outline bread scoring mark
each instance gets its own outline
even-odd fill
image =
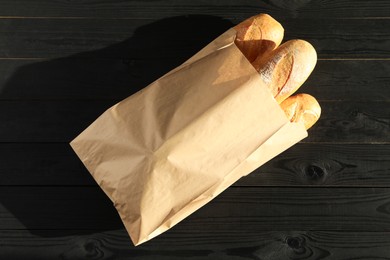
[[[275,96],[275,97],[278,96],[283,95],[287,92],[290,92],[290,88],[287,88],[286,86],[289,81],[291,77],[294,65],[294,55],[289,55],[289,56],[291,59],[290,68],[288,74],[288,75],[285,82],[280,88],[278,86],[278,92]]]
[[[317,118],[319,118],[320,114],[313,110],[304,110],[303,114],[310,114]]]
[[[263,81],[267,84],[270,84],[272,80],[273,76],[273,73],[277,65],[284,55],[278,53],[274,56],[273,56],[271,60],[264,65],[265,66],[260,67],[259,73],[262,77]]]
[[[292,105],[292,108],[291,107],[290,111],[292,110],[293,112],[292,116],[291,114],[290,117],[290,122],[297,122],[294,120],[297,120],[298,104],[298,102],[294,102]]]

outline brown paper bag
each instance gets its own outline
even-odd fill
[[[102,189],[113,202],[134,244],[138,245],[164,232],[207,203],[240,178],[251,172],[307,135],[303,125],[289,122],[267,88],[261,84],[260,77],[234,43],[236,32],[231,28],[182,65],[168,73],[145,88],[108,109],[84,131],[71,142],[72,147]]]

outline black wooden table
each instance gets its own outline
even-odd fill
[[[365,1],[343,0],[302,0],[298,1],[264,0],[199,1],[169,0],[128,1],[118,0],[53,1],[47,0],[0,0],[0,259],[390,259],[390,57],[390,2],[386,0]],[[318,53],[318,64],[312,75],[300,90],[317,97],[323,109],[321,120],[309,131],[309,137],[235,184],[207,205],[164,234],[138,247],[133,246],[112,204],[96,184],[72,150],[68,143],[107,108],[145,86],[178,65],[232,25],[260,12],[268,13],[281,22],[285,29],[285,39],[301,38],[312,42]]]

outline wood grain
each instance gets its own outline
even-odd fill
[[[0,126],[0,142],[69,142],[80,133],[107,109],[120,100],[53,100],[49,101],[41,100],[32,100],[30,101],[2,101],[0,104],[0,120],[2,123]]]
[[[337,186],[360,187],[390,187],[390,149],[389,145],[351,144],[300,144],[294,146],[267,163],[249,175],[239,180],[234,186],[322,186],[333,187]],[[22,185],[27,186],[36,185],[83,186],[96,186],[96,183],[67,143],[0,143],[0,185]]]
[[[231,187],[209,203],[180,223],[180,228],[187,231],[198,230],[205,233],[216,232],[225,232],[240,233],[268,231],[303,230],[362,231],[390,231],[390,188],[334,188],[308,187],[303,189],[299,187]],[[95,229],[103,231],[123,228],[122,223],[112,203],[98,187],[47,187],[43,186],[31,187],[19,186],[21,187],[0,187],[0,230],[23,229],[31,230],[56,229],[86,230]]]
[[[128,59],[105,59],[93,58],[89,59],[77,58],[60,58],[51,60],[7,59],[0,60],[0,99],[12,100],[47,99],[85,99],[89,100],[94,99],[124,99],[136,90],[143,88],[169,71],[183,62],[184,58],[144,60]]]
[[[76,58],[64,58],[49,60],[7,59],[0,60],[0,100],[57,99],[123,99],[131,93],[130,88],[141,89],[181,63],[184,59],[177,58],[148,60],[142,59],[106,59],[92,58],[88,59]],[[312,74],[298,92],[309,93],[319,101],[328,100],[363,101],[390,101],[390,95],[388,89],[390,65],[390,60],[319,60]]]
[[[331,102],[324,102],[326,101],[320,103],[322,109],[321,118],[310,130],[309,138],[308,136],[303,142],[329,142],[333,143],[344,142],[387,143],[390,141],[389,131],[390,133],[390,107],[389,102],[351,102],[347,101]]]
[[[145,244],[135,247],[131,245],[127,233],[123,230],[118,230],[103,232],[91,230],[91,234],[85,235],[77,235],[78,230],[72,231],[76,234],[63,236],[64,232],[60,230],[52,230],[41,231],[42,236],[34,235],[26,231],[4,231],[0,233],[0,258],[5,259],[82,259],[130,259],[144,260],[149,259],[196,259],[203,260],[233,259],[237,260],[244,259],[271,259],[275,260],[294,259],[327,259],[331,260],[352,259],[387,259],[390,254],[390,232],[373,232],[299,231],[249,232],[245,234],[226,231],[206,234],[196,229],[191,232],[175,229],[166,233]]]
[[[134,1],[106,0],[102,1],[86,0],[79,2],[60,0],[54,2],[49,0],[44,0],[34,1],[34,5],[40,8],[32,8],[29,0],[3,0],[0,4],[0,15],[11,16],[25,16],[40,17],[44,16],[55,17],[94,17],[99,18],[103,17],[116,19],[121,18],[161,18],[179,15],[194,14],[203,14],[216,15],[229,18],[234,17],[249,16],[259,12],[265,12],[281,17],[287,16],[292,17],[388,17],[390,12],[390,6],[387,0],[358,1],[350,0],[343,0],[335,1],[329,0],[315,1],[305,0],[293,1],[271,0],[262,1],[244,0],[236,0],[224,1],[220,0],[198,1],[158,0]]]
[[[136,19],[109,19],[105,20],[87,19],[0,19],[0,31],[3,35],[0,39],[0,58],[55,58],[73,55],[85,57],[94,57],[134,59],[145,58],[162,59],[175,57],[188,58],[212,40],[234,24],[239,23],[243,19],[231,20],[226,20],[213,16],[182,16],[160,20]],[[389,28],[390,19],[296,19],[282,18],[281,22],[285,28],[285,40],[300,38],[309,41],[316,48],[319,58],[390,58],[390,47],[388,43],[390,36]]]
[[[314,96],[318,101],[329,100],[358,101],[390,101],[390,92],[388,86],[388,82],[390,81],[390,77],[387,71],[390,71],[390,60],[319,60],[314,70],[308,79],[298,91],[302,93],[308,93]]]
[[[107,109],[120,100],[31,100],[27,101],[0,101],[0,108],[0,142],[67,142],[73,139]],[[309,137],[303,140],[306,143],[368,143],[389,143],[390,139],[389,135],[390,121],[389,115],[390,109],[389,102],[360,102],[340,101],[330,102],[324,101],[320,103],[322,110],[321,118],[310,130]]]
[[[332,187],[336,186],[353,187],[357,186],[366,187],[387,187],[390,183],[388,182],[390,167],[390,150],[388,145],[373,145],[367,144],[363,145],[353,144],[306,144],[300,143],[295,145],[283,153],[267,163],[236,183],[236,186],[323,186]]]

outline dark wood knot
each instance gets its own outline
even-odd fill
[[[305,238],[301,236],[297,236],[291,237],[293,236],[287,236],[285,242],[290,249],[288,254],[289,254],[291,259],[296,259],[297,256],[301,256],[300,257],[299,259],[303,259],[312,255],[311,249],[306,247]]]
[[[93,239],[87,239],[84,244],[85,254],[86,255],[90,258],[100,259],[100,258],[104,256],[103,247],[102,243],[99,240],[95,239],[91,238]]]
[[[325,175],[325,171],[321,168],[318,166],[314,165],[310,165],[306,167],[305,173],[307,178],[312,181],[317,181],[323,179]]]
[[[301,240],[299,237],[287,237],[286,240],[287,245],[291,248],[294,249],[298,249],[302,248],[303,244],[302,238]]]

